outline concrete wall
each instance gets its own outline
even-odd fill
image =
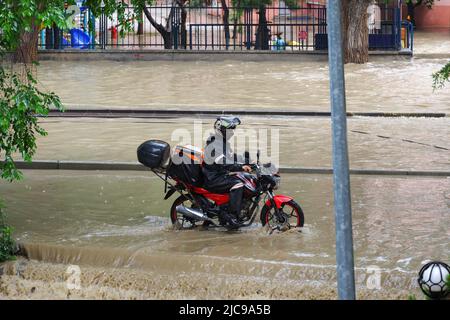
[[[39,60],[68,61],[102,60],[125,61],[139,60],[148,61],[220,61],[228,60],[249,61],[296,61],[300,62],[309,61],[328,61],[328,56],[326,51],[277,51],[276,53],[272,51],[217,51],[163,50],[141,50],[137,51],[113,49],[111,50],[84,50],[67,49],[63,50],[43,50],[39,51]],[[370,53],[370,61],[389,59],[408,59],[412,56],[409,52],[383,51],[374,51]]]

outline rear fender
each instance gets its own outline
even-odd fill
[[[275,195],[273,199],[278,209],[280,209],[283,204],[293,200],[293,198],[288,196],[282,195]],[[272,205],[272,203],[270,199],[268,199],[265,204],[267,207],[271,207]]]

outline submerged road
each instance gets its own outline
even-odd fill
[[[108,171],[112,170],[117,171],[151,171],[150,169],[137,162],[87,161],[50,160],[36,160],[30,163],[23,161],[16,161],[16,167],[20,169],[37,170],[85,170],[89,171],[94,170],[103,171]],[[399,176],[450,177],[450,171],[428,170],[403,170],[369,169],[350,169],[350,174],[357,175],[376,175]],[[333,168],[314,167],[310,168],[302,167],[279,167],[280,173],[305,174],[333,174]]]

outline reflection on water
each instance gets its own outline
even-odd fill
[[[243,276],[257,275],[269,278],[307,279],[311,281],[334,281],[335,246],[332,201],[332,181],[330,176],[298,175],[284,175],[281,192],[294,196],[305,210],[306,224],[301,233],[296,230],[281,234],[268,235],[265,230],[257,226],[237,232],[195,230],[183,232],[171,231],[167,217],[170,201],[162,200],[162,183],[149,173],[128,172],[119,174],[110,172],[28,171],[24,181],[13,184],[1,183],[1,195],[8,205],[9,220],[13,226],[29,257],[57,263],[82,263],[98,267],[131,267],[156,272],[161,268],[171,273],[181,269],[185,272],[206,272],[212,274],[237,274]],[[450,255],[448,240],[450,236],[450,178],[413,178],[352,176],[352,187],[355,259],[357,269],[364,273],[366,267],[376,265],[385,275],[385,285],[394,285],[389,278],[393,271],[407,289],[412,287],[411,279],[424,260],[436,258],[444,259]]]
[[[42,87],[56,92],[69,107],[99,107],[110,108],[114,107],[133,108],[149,107],[158,108],[197,108],[222,110],[245,109],[268,109],[329,111],[329,101],[328,67],[326,62],[250,62],[228,61],[223,62],[149,61],[120,62],[102,61],[66,62],[43,61],[37,72]],[[432,73],[438,70],[446,63],[446,59],[436,60],[417,59],[409,61],[371,62],[364,65],[346,65],[347,106],[349,111],[372,112],[449,112],[450,89],[432,92]]]

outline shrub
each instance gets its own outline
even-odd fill
[[[6,220],[6,216],[3,210],[2,204],[0,202],[0,262],[2,262],[15,259],[14,252],[15,254],[15,242],[12,237],[13,229],[7,225]]]

